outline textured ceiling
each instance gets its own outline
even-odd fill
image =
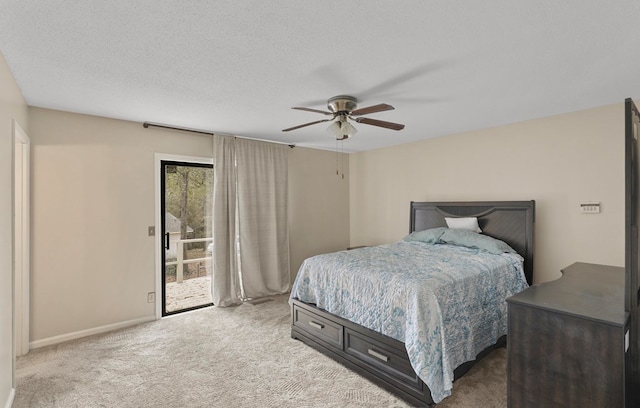
[[[359,133],[344,143],[345,151],[361,151],[621,102],[626,97],[640,97],[640,55],[636,33],[640,22],[640,0],[595,0],[399,1],[273,1],[63,0],[0,0],[0,47],[29,105],[141,122],[148,121],[333,150],[337,145],[323,123],[283,134],[281,129],[325,118],[319,114],[289,109],[297,105],[326,110],[326,99],[343,93],[359,98],[359,108],[385,102],[397,109],[367,116],[407,125],[403,131],[394,131],[356,123]]]

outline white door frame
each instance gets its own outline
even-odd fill
[[[190,156],[185,156],[168,154],[156,153],[154,162],[155,170],[155,226],[155,313],[156,319],[162,318],[162,301],[161,297],[162,291],[162,254],[161,249],[164,237],[161,236],[161,226],[162,222],[161,213],[161,196],[164,192],[161,189],[161,161],[173,161],[203,164],[214,164],[213,158]]]
[[[13,241],[14,253],[14,355],[19,356],[28,353],[29,349],[30,261],[30,139],[16,121],[13,119],[13,128],[15,155],[14,160],[14,235]]]

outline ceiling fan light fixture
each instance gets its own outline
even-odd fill
[[[345,118],[341,118],[337,120],[332,122],[327,129],[327,132],[331,134],[338,140],[343,140],[349,138],[357,133],[357,129],[350,124]]]
[[[326,129],[328,133],[334,136],[339,137],[336,135],[339,135],[341,126],[339,121],[333,121]]]
[[[354,135],[359,131],[347,121],[346,120],[342,122],[341,129],[341,131],[343,136],[345,135],[349,137]]]

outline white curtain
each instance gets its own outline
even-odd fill
[[[241,303],[241,288],[238,273],[238,261],[236,243],[236,237],[237,233],[235,216],[237,204],[235,158],[235,147],[234,138],[214,136],[214,179],[213,222],[213,263],[212,284],[213,304],[219,306],[228,306]]]
[[[213,303],[218,306],[229,306],[247,300],[287,292],[290,288],[288,221],[287,210],[288,146],[215,135],[214,140],[215,175],[214,196],[214,238]]]

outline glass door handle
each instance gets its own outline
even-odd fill
[[[169,250],[170,246],[170,235],[169,233],[165,233],[165,249],[168,250]]]

